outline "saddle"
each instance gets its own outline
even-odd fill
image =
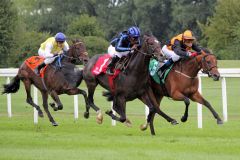
[[[23,62],[32,70],[32,71],[45,60],[45,58],[40,56],[33,56],[28,58]],[[56,71],[62,68],[63,66],[61,62],[62,58],[62,56],[60,56],[56,58],[52,64],[49,64],[54,67]],[[40,73],[40,77],[44,77],[45,71],[48,66],[47,64],[45,67],[41,69]]]
[[[129,55],[121,57],[117,63],[115,65],[114,69],[117,70],[119,69],[121,71],[126,72],[126,69],[128,65],[131,58],[131,57],[130,53]]]
[[[150,75],[156,83],[163,85],[165,84],[165,80],[172,68],[174,64],[173,64],[169,67],[163,71],[161,75],[158,75],[158,72],[157,72],[160,67],[165,63],[161,62],[160,62],[155,59],[151,59],[149,65],[149,71]]]

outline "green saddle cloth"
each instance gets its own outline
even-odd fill
[[[173,64],[167,69],[161,77],[160,78],[157,72],[160,67],[160,65],[159,61],[158,61],[155,59],[151,59],[149,65],[149,71],[151,76],[154,80],[156,83],[160,84],[164,84],[165,82],[165,80],[166,78],[173,66]]]

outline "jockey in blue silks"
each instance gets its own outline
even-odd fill
[[[114,68],[115,64],[122,56],[126,56],[127,55],[134,50],[137,49],[138,46],[140,46],[140,30],[138,27],[134,26],[132,27],[131,27],[126,31],[121,32],[120,35],[112,40],[109,47],[108,48],[108,54],[110,54],[112,58],[111,61],[108,66],[106,73],[110,75],[113,75],[113,71],[112,69]]]

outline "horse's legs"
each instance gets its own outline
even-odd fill
[[[215,118],[216,120],[217,118],[217,124],[223,124],[223,122],[217,113],[212,107],[208,101],[203,98],[201,94],[197,91],[197,92],[190,96],[189,98],[194,101],[204,105],[205,106],[209,109]]]
[[[113,109],[111,110],[107,110],[105,113],[110,116],[113,120],[120,121],[120,118],[118,116],[114,115],[112,110],[116,111],[116,113],[120,114],[119,106],[118,108],[116,105],[115,100],[113,100]]]
[[[155,115],[155,112],[149,112],[148,121],[150,125],[150,127],[151,135],[155,135],[155,132],[153,123]],[[150,118],[150,119],[149,120],[149,118]]]
[[[99,107],[97,107],[94,103],[94,99],[93,98],[96,86],[96,85],[92,86],[88,86],[88,102],[90,106],[91,107],[97,112],[100,110]],[[88,110],[89,112],[89,109]]]
[[[94,102],[93,96],[94,96],[95,89],[97,85],[96,83],[90,83],[92,84],[87,83],[88,92],[88,96],[87,99],[88,105],[86,106],[86,110],[84,114],[84,117],[87,118],[89,117],[89,110],[91,106],[97,113],[97,118],[96,116],[97,123],[101,124],[103,119],[103,116],[101,112],[100,108],[95,105]]]
[[[101,124],[103,120],[103,116],[99,108],[96,106],[95,105],[93,101],[93,95],[92,93],[92,97],[91,101],[89,101],[87,95],[85,91],[78,88],[70,88],[72,89],[68,89],[68,90],[64,92],[68,94],[68,95],[72,95],[81,94],[84,96],[85,100],[86,108],[86,112],[84,113],[84,117],[87,118],[89,117],[89,107],[90,109],[89,105],[90,106],[97,112],[97,116],[96,119],[97,123]],[[95,90],[95,89],[94,87],[93,94]]]
[[[57,95],[56,91],[52,90],[50,93],[51,96],[53,100],[57,103],[57,107],[55,107],[55,103],[50,103],[50,105],[54,110],[55,111],[64,109],[63,108],[63,106],[60,100],[58,95]]]
[[[32,107],[36,108],[36,109],[38,112],[39,117],[43,117],[43,113],[39,106],[33,102],[31,95],[31,81],[27,79],[24,79],[23,81],[25,88],[25,89],[27,96],[26,102],[32,106]]]
[[[169,122],[171,122],[171,124],[175,125],[179,123],[177,121],[166,114],[161,110],[159,104],[160,106],[160,101],[162,98],[163,97],[159,98],[159,102],[156,101],[157,98],[155,96],[152,90],[153,89],[148,89],[147,94],[144,94],[143,97],[147,103],[146,105],[151,106],[152,104],[155,109],[156,114],[157,113]]]
[[[57,126],[59,125],[55,122],[48,109],[48,93],[43,91],[41,91],[43,101],[43,105],[45,112],[46,112],[50,122],[51,122],[53,126]]]
[[[124,121],[125,123],[127,119],[126,116],[126,99],[125,101],[124,97],[118,96],[114,96],[113,104],[113,108],[120,116],[119,118],[111,113],[113,112],[111,111],[108,112],[108,111],[105,113],[112,117],[112,119],[116,120],[123,123]]]
[[[83,90],[76,87],[77,88],[73,88],[66,90],[68,91],[65,91],[66,94],[71,95],[75,95],[79,94],[83,95],[85,102],[86,108],[88,106],[87,93]]]
[[[185,110],[184,114],[181,119],[182,122],[186,122],[188,117],[188,110],[190,103],[190,102],[189,98],[185,97],[184,100],[185,106]]]

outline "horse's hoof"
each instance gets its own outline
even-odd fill
[[[128,127],[132,127],[132,125],[129,119],[125,119],[127,120],[123,123]]]
[[[187,120],[187,118],[183,117],[181,118],[181,122],[186,122]]]
[[[84,112],[84,118],[87,119],[89,118],[89,112]]]
[[[141,131],[145,131],[148,127],[148,124],[142,124],[141,126],[140,124],[140,129]]]
[[[98,124],[102,124],[103,120],[103,116],[101,112],[100,111],[97,115],[96,120]]]
[[[59,125],[55,122],[52,122],[52,126],[57,126]]]
[[[63,105],[59,105],[57,108],[58,110],[62,110],[63,109]]]
[[[55,105],[55,103],[49,103],[49,104],[53,109],[54,111],[58,111],[58,109]]]
[[[154,136],[156,135],[154,130],[152,133],[151,131],[151,135]]]
[[[223,121],[221,120],[217,120],[217,124],[219,125],[222,125],[223,123]]]
[[[43,112],[42,111],[38,111],[38,116],[42,118],[44,117]]]
[[[49,103],[49,105],[53,108],[55,108],[55,103]]]
[[[172,126],[173,125],[175,125],[180,124],[175,120],[171,121]]]

